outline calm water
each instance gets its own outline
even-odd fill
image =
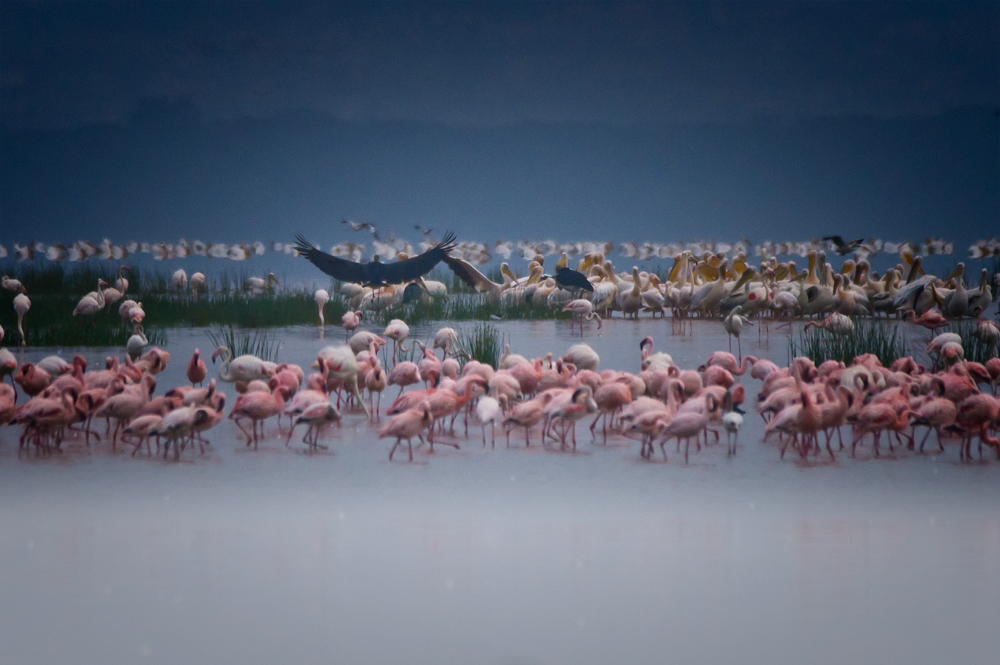
[[[779,460],[777,447],[762,444],[762,421],[750,412],[734,460],[718,445],[693,454],[688,466],[674,453],[667,464],[640,461],[637,444],[620,439],[595,447],[581,427],[576,456],[522,446],[483,450],[477,428],[460,449],[418,450],[415,464],[386,461],[390,445],[354,413],[328,437],[331,452],[311,456],[285,448],[272,422],[259,452],[248,452],[229,421],[211,432],[212,452],[178,464],[74,447],[54,459],[17,458],[15,428],[0,429],[0,663],[487,663],[996,663],[1000,649],[1000,462],[960,464],[954,445],[942,456],[903,454],[872,460],[868,448],[856,460],[840,455],[836,463]],[[667,321],[613,322],[586,339],[602,357],[602,366],[637,371],[640,338],[648,334],[683,367],[694,367],[728,342],[718,322],[695,323],[694,337],[671,337]],[[501,323],[515,350],[530,357],[550,350],[560,354],[573,342],[564,323]],[[344,333],[332,327],[325,343],[311,327],[282,330],[279,359],[307,365],[320,347]],[[201,331],[171,331],[171,365],[159,377],[159,392],[183,382],[184,367],[193,347],[210,348]],[[742,350],[786,363],[788,350],[781,335],[758,345],[756,331],[747,331]],[[751,403],[759,384],[745,375]],[[108,353],[87,352],[94,363]]]

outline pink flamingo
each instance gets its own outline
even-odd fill
[[[200,351],[196,348],[187,366],[186,375],[191,384],[202,384],[207,375],[207,367],[205,363],[200,357]]]
[[[248,438],[247,447],[252,442],[254,446],[254,450],[258,450],[258,440],[257,425],[267,419],[280,414],[288,397],[288,388],[279,384],[275,381],[271,393],[259,392],[248,392],[237,399],[229,416]],[[240,421],[248,417],[252,422],[252,434],[245,431]]]
[[[359,327],[363,317],[363,312],[359,310],[357,311],[347,311],[342,317],[342,325],[346,333],[346,339],[349,339],[352,333]]]
[[[409,461],[413,462],[412,447],[412,439],[415,435],[423,442],[422,432],[432,426],[434,422],[429,403],[424,402],[418,408],[408,409],[394,416],[379,432],[379,438],[386,438],[395,437],[396,441],[389,454],[390,462],[396,449],[401,443],[402,439],[406,439],[408,443]]]

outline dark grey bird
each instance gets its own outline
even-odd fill
[[[838,254],[843,255],[853,252],[861,248],[864,238],[854,240],[846,243],[839,235],[835,235],[821,238],[825,241],[830,241],[834,244],[834,249]]]
[[[444,239],[434,247],[420,255],[400,261],[389,263],[381,263],[376,256],[372,262],[360,263],[336,257],[315,248],[301,235],[296,236],[296,250],[323,272],[341,281],[351,282],[374,287],[411,282],[427,274],[456,247],[454,234],[449,232]]]
[[[564,266],[557,266],[554,279],[558,286],[564,289],[571,291],[578,289],[590,292],[594,292],[594,287],[583,273]]]

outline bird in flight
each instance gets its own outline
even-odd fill
[[[454,234],[449,232],[442,241],[427,251],[417,256],[390,263],[381,263],[377,254],[370,263],[359,263],[333,256],[315,248],[301,235],[296,236],[296,250],[323,272],[341,281],[351,282],[373,287],[379,287],[391,284],[400,284],[416,280],[431,271],[440,261],[449,259],[448,252],[454,249],[456,245]]]
[[[350,225],[352,231],[370,230],[376,240],[380,240],[375,226],[369,222],[356,223],[345,219],[340,223]]]
[[[825,241],[830,241],[833,243],[835,251],[840,255],[844,255],[855,251],[861,248],[863,238],[844,243],[846,242],[838,235],[835,235],[821,238]]]
[[[424,236],[428,236],[432,233],[434,229],[432,228],[423,229],[419,224],[415,224],[414,227],[416,230],[421,231],[421,232]]]

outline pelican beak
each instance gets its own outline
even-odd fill
[[[756,272],[754,268],[748,267],[743,272],[740,277],[737,281],[733,288],[734,292],[743,286],[747,282],[755,276]]]

